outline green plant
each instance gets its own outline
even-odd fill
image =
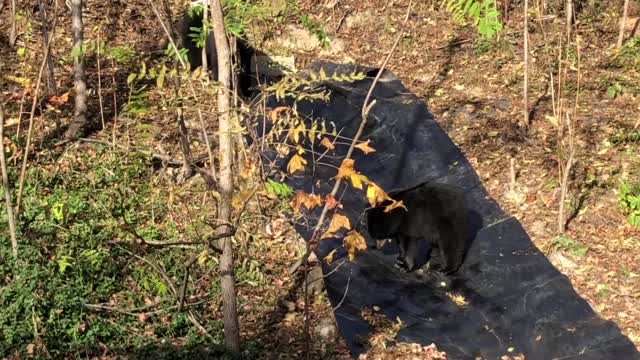
[[[466,18],[470,18],[476,28],[482,37],[489,38],[496,36],[498,32],[502,30],[503,26],[499,19],[500,13],[494,0],[443,0],[443,4],[446,6],[446,10],[450,13],[455,21],[463,25]]]
[[[287,198],[293,194],[293,189],[286,184],[271,179],[267,179],[265,186],[267,191],[278,196],[282,198]]]
[[[618,200],[620,207],[627,216],[627,221],[632,225],[639,229],[640,229],[640,183],[630,184],[626,182],[622,182],[619,187]]]
[[[607,87],[607,94],[611,99],[615,98],[623,93],[624,89],[622,85],[618,82],[615,82]]]
[[[301,16],[301,21],[303,25],[307,30],[310,33],[316,36],[316,37],[320,42],[323,48],[327,48],[329,45],[329,40],[328,36],[325,31],[320,24],[313,20],[312,18],[305,14],[305,15]]]
[[[552,241],[553,249],[557,251],[559,250],[569,252],[572,256],[583,257],[586,253],[588,249],[584,245],[568,236],[563,234],[564,235],[559,235],[553,238]]]

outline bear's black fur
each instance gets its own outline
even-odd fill
[[[397,264],[407,271],[412,271],[421,267],[430,261],[430,268],[447,274],[457,271],[463,261],[469,244],[468,227],[468,215],[462,190],[457,187],[440,183],[426,183],[408,190],[389,194],[391,198],[402,202],[407,209],[398,207],[385,214],[384,208],[391,203],[388,201],[376,207],[367,210],[368,233],[375,239],[382,239],[391,238],[395,239],[400,249]]]

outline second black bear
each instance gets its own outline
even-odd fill
[[[402,201],[406,209],[400,207],[394,209],[387,213],[383,211],[389,202],[367,210],[367,222],[369,234],[375,239],[395,239],[400,249],[397,264],[407,271],[412,271],[421,267],[430,261],[430,268],[448,274],[454,272],[461,266],[468,247],[468,217],[463,192],[458,187],[440,183],[426,183],[411,189],[395,193],[389,194],[391,198]]]

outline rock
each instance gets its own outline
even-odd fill
[[[318,325],[316,325],[315,330],[316,334],[323,340],[331,340],[335,339],[336,334],[336,330],[335,321],[331,318],[324,318],[319,321]]]
[[[577,267],[577,264],[565,256],[560,252],[556,251],[548,257],[549,260],[553,265],[562,269],[572,269]]]

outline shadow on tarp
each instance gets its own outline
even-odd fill
[[[361,308],[376,306],[390,319],[400,318],[404,325],[397,337],[398,341],[426,344],[434,343],[452,359],[495,359],[505,355],[525,354],[526,359],[640,359],[640,355],[632,342],[623,335],[615,323],[598,317],[586,301],[577,294],[566,277],[560,273],[534,245],[518,221],[505,213],[488,195],[476,173],[459,149],[437,123],[422,101],[406,89],[393,74],[386,72],[372,94],[377,103],[371,111],[361,139],[368,140],[376,152],[365,154],[357,149],[354,154],[355,168],[388,192],[407,189],[428,181],[435,181],[457,185],[464,190],[471,215],[470,230],[475,236],[465,262],[458,272],[447,279],[449,287],[444,289],[436,275],[420,273],[404,274],[394,266],[396,253],[372,249],[375,241],[367,235],[363,214],[368,205],[364,193],[344,184],[338,194],[343,207],[342,213],[350,218],[352,225],[366,237],[370,249],[358,253],[354,262],[342,264],[346,258],[341,237],[321,240],[316,252],[319,259],[338,247],[332,264],[322,263],[328,295],[333,307],[339,305],[335,313],[340,332],[355,356],[364,351],[371,326],[359,316]],[[376,73],[374,69],[348,65],[316,63],[309,69],[316,72],[322,67],[327,74],[348,74],[355,70],[367,72],[368,77],[356,82],[323,81],[313,90],[329,92],[329,100],[303,100],[296,103],[298,113],[307,118],[334,124],[340,137],[336,149],[323,155],[324,148],[306,152],[307,170],[288,177],[284,181],[295,189],[324,195],[330,192],[336,172],[360,123],[360,114],[364,99]],[[313,225],[318,221],[320,209],[315,209],[295,228],[307,240],[311,237]],[[273,172],[285,169],[289,158],[278,158],[274,149],[268,149],[262,154]],[[273,97],[265,100],[268,108],[293,104],[291,99],[278,101]],[[467,306],[456,305],[446,293],[461,293],[467,301]],[[270,126],[265,118],[257,126],[257,133],[269,132]]]

